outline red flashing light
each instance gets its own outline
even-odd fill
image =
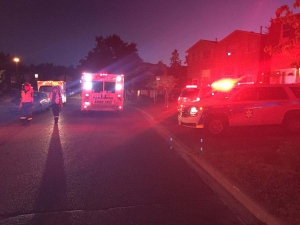
[[[231,90],[238,81],[239,80],[233,79],[228,78],[226,79],[222,79],[217,81],[213,83],[212,82],[211,88],[212,86],[213,90],[218,91],[223,91],[225,92]]]

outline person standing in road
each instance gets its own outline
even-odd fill
[[[52,110],[54,118],[55,125],[56,124],[58,124],[59,116],[59,114],[63,105],[62,101],[62,97],[58,87],[53,85],[52,90],[49,95],[49,96],[51,103]]]
[[[32,119],[32,115],[33,97],[33,90],[30,84],[31,83],[25,82],[23,85],[23,89],[21,92],[21,99],[20,103],[21,113],[20,119],[23,126],[29,125]]]

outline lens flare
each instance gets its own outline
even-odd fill
[[[213,90],[214,91],[224,91],[222,92],[230,91],[236,84],[240,79],[234,79],[227,78],[223,79],[216,81],[214,83],[213,82],[211,86]]]

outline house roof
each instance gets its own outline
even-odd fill
[[[223,40],[217,41],[205,40],[201,39],[191,47],[187,50],[186,51],[187,53],[191,50],[200,45],[214,44],[214,45],[224,41],[225,40],[238,33],[244,33],[253,35],[258,36],[265,35],[267,34],[263,34],[249,31],[238,30],[236,30],[234,31],[222,39]]]
[[[200,39],[200,40],[187,50],[185,51],[188,52],[199,45],[214,45],[218,43],[217,41],[206,40]]]
[[[261,36],[266,34],[263,34],[249,31],[237,30],[234,31],[225,37],[221,40],[219,41],[222,42],[227,39],[234,35],[238,34],[239,33],[244,33],[250,35]]]

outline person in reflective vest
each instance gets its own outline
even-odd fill
[[[21,99],[20,104],[21,114],[20,119],[23,126],[29,125],[32,119],[32,114],[33,98],[33,89],[29,83],[27,82],[26,81],[23,85],[23,88],[21,92]]]
[[[62,101],[62,97],[58,87],[53,85],[52,90],[49,95],[49,96],[51,103],[52,111],[54,118],[55,125],[56,124],[58,124],[59,116],[59,114],[63,105]]]

